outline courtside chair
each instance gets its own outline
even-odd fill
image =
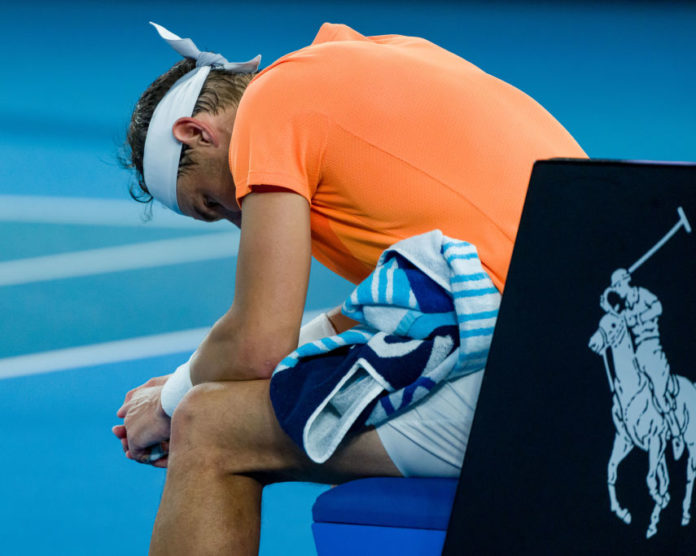
[[[457,479],[423,478],[368,478],[349,482],[330,489],[319,496],[313,506],[313,533],[318,556],[440,556],[444,542],[457,485]]]

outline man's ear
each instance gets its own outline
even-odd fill
[[[173,124],[172,131],[175,138],[180,142],[185,144],[190,147],[201,146],[218,146],[218,138],[213,128],[206,123],[194,117],[181,117]]]

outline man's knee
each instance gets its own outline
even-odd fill
[[[170,454],[170,463],[179,464],[188,461],[199,468],[208,467],[223,473],[255,472],[260,460],[265,460],[270,449],[269,444],[265,439],[267,432],[263,430],[263,420],[256,411],[261,404],[258,398],[263,394],[263,388],[244,383],[227,382],[223,383],[205,383],[195,386],[182,400],[172,416]]]
[[[194,459],[200,465],[210,465],[222,468],[230,450],[235,448],[229,444],[236,436],[233,430],[225,430],[235,426],[236,421],[232,419],[228,422],[230,409],[234,405],[222,403],[222,395],[225,385],[218,383],[203,383],[190,390],[177,407],[172,416],[171,429],[170,459]]]
[[[172,428],[186,430],[195,425],[197,426],[200,420],[208,418],[207,414],[214,411],[213,402],[214,395],[213,395],[216,385],[212,383],[204,383],[193,387],[182,399],[172,415]]]

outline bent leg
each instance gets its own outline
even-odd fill
[[[275,481],[300,480],[328,483],[339,483],[366,476],[400,476],[399,472],[387,454],[374,430],[367,431],[344,441],[331,459],[320,465],[313,462],[296,446],[280,427],[270,401],[268,380],[243,382],[210,383],[197,386],[184,399],[173,415],[167,479],[152,538],[151,553],[172,555],[223,554],[255,555],[258,550],[261,490],[264,485]]]

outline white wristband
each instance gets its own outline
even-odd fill
[[[165,413],[171,417],[180,401],[193,386],[191,381],[190,372],[190,360],[177,368],[164,385],[161,392],[161,404]]]
[[[322,313],[303,326],[301,328],[299,338],[298,346],[323,338],[332,336],[337,333],[329,319],[327,313]]]

